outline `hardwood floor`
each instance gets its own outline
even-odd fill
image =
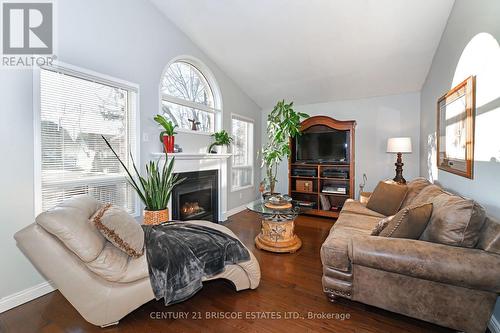
[[[167,307],[160,301],[152,301],[144,305],[121,320],[119,325],[102,329],[87,323],[60,293],[56,291],[21,306],[0,314],[0,332],[213,332],[341,332],[354,333],[385,332],[453,332],[447,329],[375,308],[348,301],[337,303],[330,303],[322,292],[321,279],[322,272],[319,252],[321,244],[327,236],[332,223],[326,219],[300,216],[296,222],[296,233],[302,238],[303,246],[299,251],[293,254],[277,254],[260,251],[254,247],[254,238],[259,231],[260,223],[258,214],[245,211],[232,216],[227,224],[253,252],[260,263],[263,278],[258,289],[235,292],[231,284],[224,281],[213,281],[206,283],[201,291],[190,299],[182,303]],[[214,313],[233,313],[234,316],[267,316],[278,315],[289,318],[206,319]],[[318,315],[325,314],[338,314],[339,319],[307,318],[309,313]],[[189,319],[151,319],[171,316],[180,316],[186,312]],[[202,319],[193,318],[201,312]],[[298,315],[305,318],[293,318]]]

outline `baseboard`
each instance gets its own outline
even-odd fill
[[[234,208],[226,212],[226,218],[230,218],[229,217],[247,209],[247,206],[249,203],[242,205]]]
[[[493,315],[492,315],[488,324],[488,327],[492,333],[500,333],[500,323],[497,318]]]
[[[0,313],[2,313],[13,308],[33,300],[57,289],[52,285],[50,281],[46,281],[39,284],[21,291],[8,296],[4,297],[0,299]]]

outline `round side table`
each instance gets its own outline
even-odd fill
[[[293,207],[286,209],[273,209],[266,207],[260,199],[249,204],[247,208],[252,211],[259,213],[262,217],[261,224],[261,230],[255,239],[255,246],[259,249],[277,253],[292,253],[298,250],[302,245],[302,241],[294,232],[294,221],[299,212],[299,207]]]

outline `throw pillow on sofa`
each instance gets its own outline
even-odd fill
[[[394,217],[396,215],[391,215],[393,216],[389,216],[379,221],[371,233],[372,236],[378,236],[382,231],[389,223]]]
[[[422,205],[406,207],[400,211],[384,225],[383,229],[380,231],[379,236],[397,238],[418,239],[424,231],[432,214],[433,206],[430,202]]]
[[[139,223],[136,222],[134,218],[121,208],[109,204],[105,204],[91,219],[93,223],[106,239],[133,258],[138,258],[144,253],[144,233],[142,228]]]
[[[370,197],[366,206],[367,208],[377,212],[386,216],[394,215],[398,212],[406,196],[407,192],[407,186],[404,185],[392,184],[380,181]]]

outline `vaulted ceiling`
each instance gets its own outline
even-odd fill
[[[261,107],[267,108],[284,98],[302,104],[394,94],[419,91],[422,87],[452,7],[455,0],[239,0],[150,0],[190,38]]]

